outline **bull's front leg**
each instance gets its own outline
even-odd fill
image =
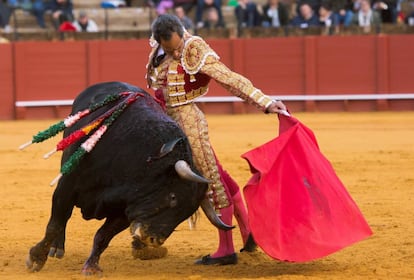
[[[51,247],[53,241],[65,230],[65,226],[55,223],[52,218],[47,225],[45,237],[38,243],[30,249],[28,259],[27,257],[26,264],[27,268],[32,272],[39,271],[43,268],[47,260],[49,251]]]
[[[40,271],[46,263],[50,249],[54,242],[59,239],[59,237],[65,236],[65,231],[67,222],[71,216],[74,205],[73,200],[74,194],[70,195],[65,193],[65,189],[61,187],[62,181],[61,180],[53,195],[52,204],[51,216],[47,226],[44,238],[40,242],[30,249],[28,257],[26,261],[26,265],[30,272]]]
[[[127,228],[130,224],[126,216],[121,217],[108,217],[105,222],[101,227],[96,233],[94,239],[93,247],[91,253],[89,257],[86,261],[82,269],[82,274],[87,275],[99,274],[102,273],[102,269],[99,266],[99,262],[100,256],[108,246],[113,237]]]

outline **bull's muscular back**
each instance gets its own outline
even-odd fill
[[[79,207],[85,219],[106,219],[95,235],[92,251],[82,270],[86,274],[102,272],[98,264],[100,256],[115,235],[129,227],[133,236],[133,249],[141,248],[143,244],[150,246],[159,246],[167,239],[179,224],[193,214],[203,201],[207,201],[205,196],[207,188],[206,180],[189,180],[186,175],[181,178],[175,168],[176,162],[181,163],[183,159],[193,168],[193,163],[189,144],[183,132],[175,122],[169,118],[151,96],[139,88],[119,82],[111,82],[98,84],[88,88],[77,97],[73,106],[73,114],[80,112],[87,114],[64,132],[64,136],[68,136],[71,132],[76,131],[83,136],[85,126],[89,127],[100,116],[108,117],[102,125],[108,125],[107,129],[93,149],[78,149],[87,137],[69,146],[64,152],[62,158],[63,165],[70,158],[70,163],[76,162],[70,172],[63,172],[53,195],[51,216],[43,239],[30,249],[27,267],[32,271],[39,271],[44,265],[48,257],[48,252],[57,257],[59,251],[63,251],[66,225],[75,205]],[[106,126],[98,128],[98,134],[104,132]],[[128,105],[125,110],[120,110],[121,106]],[[130,92],[127,95],[117,93]],[[160,148],[166,143],[160,154]]]
[[[97,218],[101,219],[117,211],[124,212],[130,200],[135,199],[155,200],[156,195],[169,184],[180,184],[170,179],[177,177],[173,168],[175,161],[181,159],[192,162],[191,153],[185,136],[176,123],[166,115],[162,109],[149,94],[140,88],[125,83],[115,82],[108,82],[92,86],[83,91],[74,101],[72,114],[85,109],[92,105],[101,102],[107,95],[129,91],[142,93],[144,95],[130,105],[126,109],[108,129],[91,152],[84,157],[73,172],[63,177],[58,187],[68,188],[76,198],[75,205],[81,208],[85,219]],[[82,119],[72,127],[65,130],[64,137],[72,132],[85,126],[113,106],[109,104]],[[161,159],[148,162],[149,158],[157,155],[161,146],[166,143],[179,138],[183,138],[168,156]],[[65,150],[62,159],[63,164],[85,139]]]

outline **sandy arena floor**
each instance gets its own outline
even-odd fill
[[[300,113],[295,116],[314,131],[322,151],[330,161],[372,228],[374,235],[370,238],[317,261],[299,264],[279,262],[268,257],[261,251],[251,254],[239,253],[239,264],[225,267],[207,267],[192,265],[195,259],[214,250],[217,242],[217,232],[203,215],[196,230],[189,230],[187,223],[181,224],[165,244],[169,251],[167,258],[145,261],[135,260],[131,255],[129,233],[126,231],[116,236],[101,258],[100,265],[105,270],[102,277],[92,276],[91,279],[143,279],[147,280],[250,279],[414,279],[414,112],[402,113]],[[85,221],[81,218],[79,209],[75,209],[67,229],[66,256],[62,259],[49,259],[42,271],[35,273],[26,272],[25,261],[29,248],[42,239],[49,216],[53,190],[48,183],[58,174],[60,154],[46,160],[41,157],[53,148],[58,138],[39,144],[33,145],[23,151],[18,151],[18,146],[30,140],[32,135],[56,122],[56,120],[42,121],[0,121],[0,176],[2,184],[0,192],[0,279],[22,280],[27,279],[86,279],[79,272],[90,251],[94,233],[102,223],[101,221]],[[242,187],[250,176],[247,164],[239,155],[273,138],[277,132],[277,122],[275,116],[257,114],[237,116],[208,116],[212,142],[222,163]],[[234,233],[236,248],[241,248],[241,239],[237,228]]]

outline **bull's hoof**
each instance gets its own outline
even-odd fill
[[[85,264],[82,269],[81,273],[85,276],[89,276],[94,275],[102,276],[103,271],[99,266],[98,264]]]
[[[62,249],[57,248],[55,247],[51,247],[49,251],[49,252],[48,256],[51,257],[55,257],[59,259],[63,258],[64,256],[65,251]]]
[[[45,261],[42,261],[33,259],[31,255],[29,255],[26,260],[26,266],[29,272],[36,272],[40,271],[43,267],[45,263]]]
[[[145,247],[141,249],[132,249],[132,254],[135,259],[147,260],[154,259],[158,259],[162,258],[166,256],[168,252],[167,248],[163,247]]]

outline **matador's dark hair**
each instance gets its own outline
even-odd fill
[[[174,15],[168,14],[165,14],[158,16],[154,21],[152,25],[152,33],[155,39],[159,44],[161,40],[162,39],[167,41],[171,39],[172,35],[172,33],[176,32],[180,37],[183,37],[184,29],[179,19]]]

